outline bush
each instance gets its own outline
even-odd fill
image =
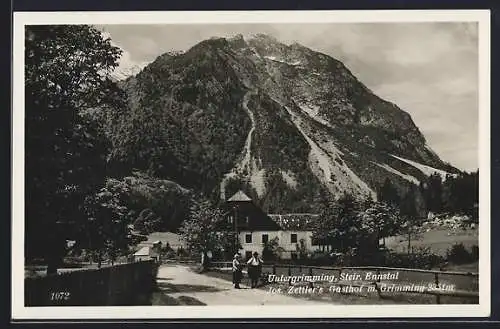
[[[478,261],[479,259],[479,247],[477,245],[473,245],[471,249],[472,262],[473,261]]]
[[[176,255],[179,259],[186,258],[189,256],[189,252],[185,249],[181,247],[180,246],[177,250],[177,255]]]
[[[462,243],[455,243],[447,252],[447,260],[452,263],[457,264],[464,264],[473,262],[478,260],[479,256],[479,249],[477,245],[473,246],[471,251],[469,252]]]
[[[413,253],[408,255],[407,253],[388,253],[384,259],[384,266],[395,267],[413,268],[424,269],[430,269],[434,267],[440,266],[445,260],[442,256],[432,253],[429,247],[423,247],[415,249]]]
[[[265,243],[262,252],[262,258],[267,261],[270,261],[279,260],[282,252],[283,252],[283,247],[282,249],[279,245],[279,239],[280,238],[276,237],[275,238]]]

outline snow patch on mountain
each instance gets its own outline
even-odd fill
[[[437,169],[417,162],[407,159],[390,154],[393,157],[399,160],[407,163],[418,169],[423,173],[428,176],[430,176],[436,173],[440,175],[443,180],[445,179],[447,175],[457,176],[455,174],[451,174],[443,170]]]
[[[376,163],[372,161],[374,164],[392,173],[397,175],[410,182],[417,185],[421,182],[418,179],[413,176],[399,172],[399,171],[385,164]]]
[[[297,66],[301,64],[301,61],[296,61],[292,62],[286,61],[282,59],[278,59],[277,57],[273,56],[263,56],[263,57],[272,61],[273,61],[285,64],[292,66]]]

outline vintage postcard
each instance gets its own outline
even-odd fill
[[[14,14],[12,317],[19,320],[118,319],[296,318],[465,317],[489,316],[490,309],[490,129],[490,17],[488,11],[428,11],[117,12],[27,12]]]

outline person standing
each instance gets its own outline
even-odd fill
[[[251,288],[256,288],[258,284],[259,279],[261,275],[263,261],[259,257],[258,253],[254,252],[252,257],[247,261],[248,269],[248,274],[251,280]]]
[[[237,289],[240,289],[240,284],[242,277],[242,265],[240,261],[240,256],[237,252],[234,256],[232,264],[233,280],[234,287]]]

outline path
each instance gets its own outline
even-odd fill
[[[164,265],[159,268],[157,279],[158,285],[161,291],[171,297],[178,299],[189,299],[201,302],[199,305],[280,305],[294,304],[296,305],[315,304],[324,304],[323,302],[306,300],[292,297],[282,294],[278,294],[270,293],[266,290],[256,289],[249,289],[249,287],[243,284],[241,285],[242,289],[234,289],[232,283],[223,279],[211,277],[196,273],[190,270],[187,266],[179,265]]]

